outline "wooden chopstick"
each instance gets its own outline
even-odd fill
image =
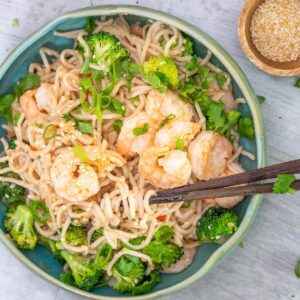
[[[264,184],[255,184],[240,186],[227,187],[212,189],[202,190],[185,193],[179,193],[168,195],[162,195],[154,196],[149,199],[149,204],[158,204],[176,202],[192,200],[201,200],[213,198],[219,198],[237,196],[246,196],[256,194],[261,194],[272,193],[274,183],[266,183]],[[300,180],[297,180],[290,186],[294,189],[298,191],[300,190]]]
[[[278,164],[238,174],[210,180],[206,181],[202,181],[194,184],[188,185],[178,188],[159,191],[156,196],[159,197],[174,196],[201,190],[218,189],[238,185],[259,181],[264,180],[276,178],[280,174],[288,174],[286,173],[295,174],[300,174],[300,159],[292,161]]]

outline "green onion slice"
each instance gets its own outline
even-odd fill
[[[176,142],[176,150],[179,150],[184,151],[184,139],[182,138],[178,138]]]
[[[101,108],[104,109],[105,109],[109,108],[112,102],[112,98],[108,95],[102,95],[101,98]]]
[[[133,135],[138,136],[145,134],[148,130],[149,126],[146,122],[143,127],[137,127],[132,130]]]
[[[50,125],[47,125],[45,129],[43,134],[43,138],[46,140],[49,140],[55,137],[56,135],[56,125],[52,124],[48,124]]]
[[[89,162],[89,158],[87,154],[81,146],[75,146],[73,149],[75,156],[82,162]]]
[[[159,129],[160,129],[165,126],[168,122],[176,118],[176,116],[177,115],[171,114],[166,117],[165,118],[161,123],[159,127]]]
[[[121,120],[115,120],[113,124],[113,127],[115,131],[119,134],[123,125],[123,121]]]
[[[48,208],[44,202],[32,200],[31,199],[29,207],[32,213],[34,220],[40,223],[41,224],[45,224],[50,218],[50,213]]]

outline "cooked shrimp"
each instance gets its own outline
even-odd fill
[[[170,115],[174,115],[175,119],[189,121],[191,120],[194,114],[193,107],[188,103],[181,100],[180,99],[177,93],[173,92],[175,91],[168,90],[164,93],[161,93],[156,90],[152,90],[148,95],[147,100],[145,106],[145,110],[148,115],[155,121],[160,122],[166,117]]]
[[[178,187],[187,184],[189,179],[191,175],[191,165],[186,152],[178,150],[173,150],[169,151],[167,147],[152,147],[148,148],[141,154],[139,164],[139,171],[144,177],[148,181],[155,187],[164,189]]]
[[[93,162],[101,161],[103,168],[110,162],[103,162],[103,150],[96,146],[84,146],[83,150],[89,158],[89,164],[80,162],[74,152],[74,149],[70,147],[63,149],[56,157],[51,168],[51,178],[55,191],[59,196],[72,202],[83,201],[98,193],[100,189],[99,179],[97,174],[93,167],[91,166]]]
[[[200,180],[205,180],[218,177],[222,175],[225,171],[226,166],[227,162],[232,156],[233,151],[233,147],[231,143],[223,136],[219,134],[212,131],[206,131],[200,133],[190,144],[188,150],[188,155],[192,165],[192,170],[194,175]]]
[[[244,199],[244,196],[233,196],[235,197],[231,197],[217,198],[215,199],[218,205],[225,208],[231,208],[235,206],[237,204]],[[225,171],[225,175],[228,176],[241,173],[245,171],[241,166],[240,164],[236,162],[231,162],[227,167]]]
[[[36,89],[27,90],[20,98],[20,102],[21,108],[24,113],[27,120],[34,122],[41,118],[46,115],[41,111],[44,110],[51,114],[51,113],[55,112],[56,108],[57,102],[54,90],[52,85],[47,83],[42,83],[40,87]]]
[[[143,152],[145,148],[152,146],[153,142],[154,133],[153,128],[152,121],[148,115],[143,112],[139,112],[141,113],[136,114],[125,119],[119,135],[117,140],[116,147],[118,152],[123,155],[128,156],[132,156],[137,153],[139,154]],[[143,128],[145,125],[148,126],[148,130],[143,134],[137,136],[132,133],[135,128]]]
[[[43,117],[44,115],[39,109],[38,107],[35,99],[36,89],[31,89],[33,90],[27,90],[20,98],[20,104],[22,112],[26,113],[25,114],[25,116],[28,121],[35,122],[39,119]]]
[[[44,83],[42,83],[40,87],[37,90],[35,96],[38,108],[41,110],[44,110],[51,114],[55,112],[57,104],[57,100],[56,98],[54,89],[52,84]]]
[[[200,125],[189,121],[173,120],[168,123],[156,133],[154,141],[155,146],[167,146],[171,149],[175,149],[177,140],[182,138],[184,141],[184,147],[188,146],[190,142],[200,130]]]
[[[193,261],[196,253],[196,248],[183,248],[183,254],[180,259],[169,267],[164,267],[163,270],[164,273],[178,273],[182,271],[188,267]]]
[[[220,88],[216,80],[215,80],[211,82],[209,91],[208,92],[211,97],[215,100],[217,101],[221,101],[224,103],[224,107],[226,112],[231,110],[233,109],[237,109],[238,105],[238,104],[235,99],[232,92],[232,88],[231,86],[225,91],[221,89]]]

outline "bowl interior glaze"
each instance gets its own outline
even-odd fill
[[[214,41],[204,33],[192,26],[176,18],[163,13],[141,7],[127,6],[104,6],[85,9],[67,14],[55,20],[41,29],[21,44],[6,60],[0,68],[0,94],[9,92],[13,84],[19,80],[27,71],[30,62],[40,62],[39,48],[48,47],[57,50],[62,50],[66,48],[72,48],[73,40],[53,36],[53,30],[64,31],[78,29],[84,26],[86,15],[115,15],[126,12],[128,23],[139,22],[143,23],[150,19],[157,19],[178,27],[188,37],[192,39],[195,45],[194,49],[197,55],[203,58],[209,48],[213,54],[211,62],[230,73],[233,78],[233,92],[236,97],[243,97],[247,100],[247,104],[240,104],[239,109],[244,116],[252,116],[255,123],[256,139],[250,140],[242,138],[241,143],[246,150],[256,155],[257,159],[252,161],[244,156],[241,160],[243,167],[248,170],[263,166],[265,162],[264,130],[258,102],[246,78],[243,73],[227,53]],[[241,224],[238,231],[231,240],[221,247],[214,245],[206,245],[199,247],[194,263],[181,273],[169,275],[161,274],[161,281],[150,294],[133,298],[146,299],[155,298],[162,295],[173,292],[182,288],[202,277],[222,260],[237,244],[248,229],[260,204],[260,196],[254,196],[246,199],[234,208]],[[132,298],[128,295],[122,295],[107,286],[95,289],[90,293],[84,292],[72,287],[67,286],[59,281],[59,275],[62,271],[62,265],[53,258],[48,250],[38,246],[32,251],[22,251],[17,249],[2,231],[0,235],[3,241],[20,260],[43,277],[60,286],[82,295],[97,299],[124,298]],[[0,228],[4,230],[2,221],[7,207],[0,201]],[[5,131],[1,128],[0,135],[5,136]]]

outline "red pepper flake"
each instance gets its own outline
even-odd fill
[[[29,145],[30,149],[33,151],[37,151],[38,149],[38,148],[32,145]]]
[[[58,130],[60,127],[59,125],[55,125],[55,126]]]
[[[15,136],[16,136],[16,135],[14,131],[7,131],[7,134],[9,138],[11,138]]]
[[[161,216],[157,216],[156,220],[157,218],[157,220],[162,222],[165,221],[166,221],[167,217],[166,215],[159,215]]]

